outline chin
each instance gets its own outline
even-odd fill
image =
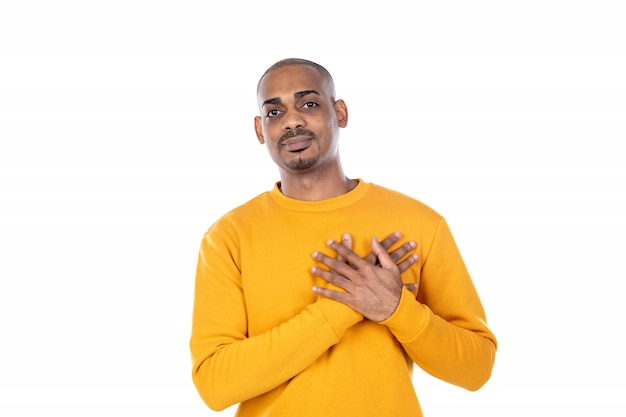
[[[297,171],[302,171],[307,170],[313,167],[317,164],[317,158],[305,158],[299,157],[298,159],[287,161],[283,161],[283,165],[290,170]]]

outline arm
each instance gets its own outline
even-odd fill
[[[432,375],[448,382],[473,391],[478,389],[489,380],[494,363],[497,344],[495,337],[488,327],[482,304],[450,231],[445,221],[441,220],[436,234],[422,265],[420,288],[417,299],[407,291],[403,291],[401,300],[395,313],[383,323],[388,326],[414,361],[423,369]]]
[[[216,233],[208,233],[202,241],[197,268],[194,301],[192,331],[190,346],[192,357],[192,378],[201,397],[210,408],[218,410],[264,393],[280,385],[306,368],[330,347],[338,342],[347,329],[362,319],[361,315],[344,306],[329,300],[320,300],[308,306],[296,316],[276,327],[253,337],[248,337],[247,314],[238,262],[238,250],[235,244]]]
[[[237,256],[237,245],[216,233],[208,233],[203,240],[197,267],[192,332],[190,345],[193,364],[192,378],[200,395],[209,407],[218,410],[264,393],[280,385],[299,373],[340,340],[344,332],[353,325],[362,320],[362,315],[344,305],[325,298],[320,298],[291,319],[264,333],[249,338],[247,330],[247,315]],[[399,261],[415,245],[408,242],[392,252],[391,256]],[[385,248],[389,247],[400,239],[400,234],[392,234],[384,240]],[[410,267],[412,263],[405,260],[398,263],[404,269]]]
[[[363,261],[346,247],[334,241],[328,245],[349,261],[353,268],[345,268],[333,259],[322,254],[316,254],[315,259],[329,267],[331,271],[314,268],[312,272],[346,291],[334,291],[323,288],[314,289],[318,294],[341,302],[350,306],[368,318],[388,326],[410,357],[422,368],[434,376],[453,384],[472,390],[478,389],[489,379],[494,361],[496,346],[495,338],[487,326],[481,303],[446,223],[442,220],[430,246],[424,249],[420,285],[417,300],[408,290],[403,289],[398,269],[373,238],[372,251],[376,253],[381,262],[380,266],[374,267]]]

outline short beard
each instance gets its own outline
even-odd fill
[[[288,161],[283,161],[284,166],[290,170],[299,171],[307,170],[313,167],[317,162],[317,158],[311,157],[313,158],[304,158],[300,157],[296,160]]]

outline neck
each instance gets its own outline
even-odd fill
[[[281,172],[281,191],[286,197],[304,201],[319,201],[335,197],[346,193],[353,189],[357,185],[357,181],[349,179],[344,174],[340,167],[338,171],[330,175],[322,176],[313,173],[307,174],[294,175],[291,173]]]

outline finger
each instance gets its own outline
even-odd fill
[[[398,232],[393,232],[379,243],[387,250],[401,238],[401,234]],[[370,252],[366,257],[362,258],[371,264],[377,264],[377,259],[375,253]],[[396,260],[401,258],[401,256],[396,259]]]
[[[349,294],[345,292],[341,292],[317,286],[313,286],[312,289],[314,293],[320,296],[335,300],[344,304],[349,305],[348,300]]]
[[[414,241],[410,241],[406,243],[405,243],[401,246],[395,250],[389,253],[389,254],[391,258],[394,262],[397,262],[404,257],[408,253],[416,248],[416,244]]]
[[[348,233],[343,233],[342,238],[341,244],[348,248],[348,249],[352,249],[353,247],[353,240],[352,236]],[[338,254],[337,259],[343,262],[347,262],[347,261],[342,255]]]
[[[352,251],[346,248],[342,245],[338,243],[333,241],[335,245],[339,248],[343,248],[341,253],[345,261],[339,260],[326,255],[322,253],[317,251],[312,254],[312,257],[317,261],[325,265],[332,271],[336,273],[345,277],[349,277],[351,273],[354,273],[354,267],[350,264],[352,264],[353,260],[350,256],[350,252],[355,256]],[[359,260],[361,259],[357,257]]]
[[[389,255],[386,251],[378,241],[376,237],[371,237],[371,243],[372,251],[377,257],[381,267],[385,269],[390,269],[397,268],[396,264],[395,264]]]
[[[349,249],[352,250],[353,246],[353,240],[352,236],[348,233],[344,233],[342,236],[342,244]]]
[[[348,292],[351,287],[351,281],[342,276],[322,269],[317,267],[311,267],[311,273],[338,287]]]
[[[402,273],[403,273],[416,263],[418,259],[418,255],[417,254],[413,254],[403,261],[397,264],[401,274]]]
[[[327,241],[327,245],[334,250],[346,260],[348,264],[352,265],[354,267],[352,269],[361,267],[367,263],[350,249],[343,245],[333,240]],[[329,260],[324,258],[324,262],[327,266],[331,266],[325,262]],[[347,275],[342,271],[346,271],[345,270],[337,271],[345,275]]]
[[[389,235],[379,242],[384,249],[387,250],[401,238],[401,234],[398,232],[394,232]]]

